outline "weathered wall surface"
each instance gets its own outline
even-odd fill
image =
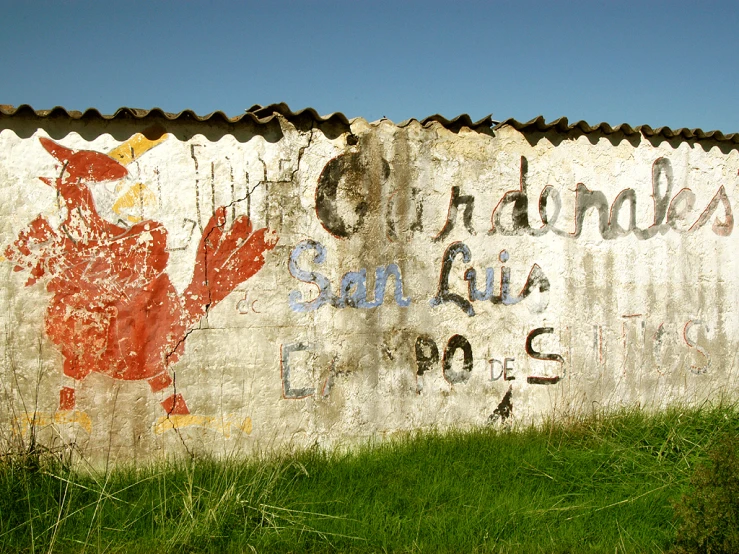
[[[517,130],[514,125],[452,131],[439,124],[352,121],[350,126],[296,123],[278,115],[266,123],[239,126],[210,122],[15,117],[0,118],[0,208],[2,353],[0,427],[5,441],[28,440],[32,421],[42,441],[73,441],[91,459],[135,460],[182,452],[246,453],[288,446],[334,445],[411,429],[534,420],[548,413],[636,403],[657,407],[672,402],[691,402],[735,392],[739,283],[733,215],[739,195],[739,151],[733,142],[598,132]]]

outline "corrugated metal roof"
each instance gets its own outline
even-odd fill
[[[165,112],[159,108],[154,108],[149,110],[123,107],[119,109],[112,115],[103,115],[97,109],[91,108],[84,111],[68,110],[62,107],[58,106],[48,110],[35,110],[30,106],[25,104],[15,107],[8,105],[0,105],[0,117],[19,117],[19,116],[44,118],[68,118],[76,120],[127,120],[164,119],[172,121],[192,121],[236,124],[244,120],[259,124],[265,124],[271,121],[278,114],[290,120],[308,118],[320,123],[335,122],[348,126],[350,121],[341,113],[336,113],[321,117],[314,109],[309,108],[293,113],[285,103],[263,107],[259,105],[253,106],[243,114],[233,117],[228,117],[223,111],[218,111],[202,116],[191,110],[185,110],[176,114]]]
[[[178,120],[188,120],[202,122],[221,122],[233,124],[246,120],[259,124],[265,124],[273,120],[278,114],[290,121],[304,120],[319,123],[336,123],[349,127],[350,121],[343,113],[336,112],[322,117],[313,107],[293,112],[285,102],[266,106],[255,105],[245,111],[245,113],[234,117],[229,117],[222,111],[214,112],[201,117],[191,110],[186,110],[176,114],[165,112],[159,108],[148,110],[132,108],[121,108],[111,115],[103,115],[97,109],[91,108],[83,112],[66,109],[58,106],[48,110],[35,110],[26,104],[15,107],[8,105],[0,105],[0,117],[10,117],[19,116],[45,118],[68,118],[78,120],[101,120],[163,118],[171,121]],[[488,116],[474,123],[466,113],[449,120],[438,114],[427,117],[419,122],[426,127],[432,122],[437,122],[448,128],[457,130],[464,125],[474,130],[481,127],[490,128],[496,123]],[[417,120],[413,119],[399,124],[403,126]]]
[[[278,104],[271,104],[267,106],[255,105],[246,110],[245,116],[250,116],[258,118],[258,121],[269,121],[278,114],[291,121],[300,118],[313,120],[318,123],[322,123],[334,121],[349,126],[350,121],[343,113],[337,112],[332,113],[326,116],[319,115],[316,110],[310,107],[294,112],[284,103]]]
[[[468,114],[462,114],[450,120],[439,114],[435,114],[427,117],[419,121],[424,127],[428,127],[431,123],[435,122],[440,124],[446,128],[451,130],[457,132],[464,126],[476,131],[482,128],[489,129],[499,122],[493,120],[491,115],[488,115],[476,122],[473,122]],[[399,127],[405,127],[417,119],[410,119],[398,124]]]
[[[717,130],[705,132],[700,129],[691,129],[683,128],[675,130],[665,127],[659,127],[655,129],[648,125],[632,126],[628,124],[621,124],[614,127],[605,122],[592,126],[584,121],[579,121],[573,124],[569,124],[568,119],[564,117],[547,123],[542,115],[529,121],[522,123],[512,118],[499,123],[495,127],[496,129],[505,126],[511,126],[522,132],[544,132],[552,130],[565,134],[578,131],[584,134],[599,133],[607,135],[618,133],[626,135],[641,135],[648,138],[652,137],[677,138],[697,140],[711,140],[719,142],[726,142],[739,143],[739,133],[724,134]]]
[[[158,107],[149,110],[123,107],[111,115],[103,115],[97,109],[91,108],[81,112],[58,107],[47,110],[36,110],[25,104],[16,107],[0,104],[0,119],[11,117],[30,117],[54,119],[67,118],[86,121],[101,120],[128,120],[165,119],[171,121],[189,121],[234,124],[244,121],[256,124],[267,124],[279,115],[292,122],[333,123],[348,127],[351,122],[344,114],[337,112],[322,116],[311,107],[293,112],[285,102],[266,106],[254,105],[243,114],[231,117],[220,111],[201,116],[188,109],[176,114],[165,112]],[[565,116],[547,123],[542,115],[526,122],[520,122],[514,119],[497,122],[489,115],[477,121],[473,121],[468,114],[462,114],[450,120],[440,115],[436,114],[420,120],[412,119],[399,123],[398,126],[404,127],[416,121],[425,127],[437,123],[457,133],[464,126],[472,130],[495,129],[505,126],[510,126],[522,132],[539,132],[554,131],[564,134],[575,132],[586,134],[598,133],[607,135],[619,133],[649,137],[679,138],[689,140],[739,143],[739,133],[725,134],[717,130],[705,132],[700,129],[683,128],[675,130],[665,127],[653,128],[648,125],[632,126],[628,124],[621,124],[614,127],[605,122],[592,126],[583,120],[570,125]]]

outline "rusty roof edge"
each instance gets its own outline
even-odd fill
[[[699,140],[713,140],[719,142],[730,142],[739,144],[739,133],[725,134],[718,130],[704,131],[698,128],[692,129],[685,128],[673,129],[663,126],[655,129],[648,125],[631,126],[625,123],[614,126],[604,122],[592,126],[583,120],[570,125],[566,117],[559,118],[547,123],[542,115],[525,122],[520,122],[512,118],[503,121],[494,126],[494,130],[506,126],[510,126],[521,132],[528,132],[535,131],[544,132],[554,130],[560,133],[568,133],[574,130],[578,130],[585,134],[600,133],[608,135],[619,133],[626,135],[642,135],[646,137],[682,138],[688,140],[692,139]]]

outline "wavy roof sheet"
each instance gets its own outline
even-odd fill
[[[569,124],[568,119],[563,117],[547,123],[541,115],[527,122],[520,122],[514,119],[509,119],[499,123],[494,127],[511,126],[522,132],[544,132],[552,130],[565,134],[578,131],[584,134],[598,133],[607,135],[619,133],[626,135],[641,135],[648,138],[650,137],[679,138],[690,140],[711,140],[719,142],[728,142],[739,144],[739,133],[725,134],[717,130],[705,132],[700,129],[691,129],[683,128],[675,130],[665,127],[659,127],[655,129],[648,125],[632,126],[624,123],[614,127],[605,122],[592,126],[584,121],[579,121],[573,124]]]
[[[253,106],[243,114],[233,117],[228,117],[223,111],[218,111],[202,116],[191,110],[185,110],[176,114],[165,112],[159,108],[148,110],[124,107],[119,109],[112,115],[103,115],[97,109],[91,108],[82,112],[74,110],[67,111],[65,108],[57,106],[49,110],[34,110],[31,106],[24,104],[15,108],[9,105],[0,105],[0,117],[16,117],[20,116],[44,118],[68,118],[78,120],[126,120],[165,119],[171,121],[192,121],[236,124],[243,120],[247,120],[259,124],[266,124],[273,120],[278,114],[290,120],[305,118],[312,119],[318,123],[335,122],[348,126],[350,122],[342,113],[334,113],[327,116],[320,116],[314,109],[309,108],[295,112],[291,111],[286,104],[282,103],[263,107],[259,105]]]
[[[16,107],[0,104],[0,119],[11,117],[30,117],[55,119],[66,118],[89,121],[165,119],[171,121],[190,121],[233,124],[246,121],[256,124],[268,124],[278,115],[293,122],[333,123],[348,127],[351,122],[344,114],[337,112],[322,116],[311,107],[293,112],[285,102],[266,106],[254,105],[239,116],[229,117],[221,110],[202,116],[189,109],[176,114],[165,112],[158,107],[149,110],[122,107],[111,115],[103,115],[97,109],[91,108],[81,112],[57,106],[49,110],[36,110],[25,104]],[[592,126],[583,120],[570,124],[565,116],[547,123],[542,115],[526,122],[520,122],[514,119],[497,122],[489,115],[477,121],[473,121],[468,114],[462,114],[450,120],[436,113],[421,120],[412,119],[399,123],[402,128],[417,120],[425,128],[435,122],[457,133],[463,126],[475,131],[510,126],[522,132],[541,132],[554,131],[564,134],[579,132],[586,134],[598,133],[607,135],[619,133],[649,137],[679,138],[689,140],[739,143],[739,133],[725,134],[717,130],[707,131],[683,128],[675,130],[665,127],[652,128],[648,125],[633,126],[626,124],[612,126],[605,122]]]
[[[63,108],[58,106],[48,110],[35,110],[27,104],[16,107],[0,104],[0,117],[8,117],[19,116],[45,118],[68,118],[78,120],[101,120],[163,118],[171,121],[178,120],[186,120],[204,122],[220,122],[235,124],[246,119],[258,124],[266,124],[279,115],[290,121],[301,120],[309,120],[318,123],[338,123],[348,127],[351,122],[344,114],[337,112],[322,116],[313,108],[292,111],[286,103],[279,103],[266,106],[255,105],[245,111],[245,113],[234,117],[229,117],[222,111],[213,112],[204,116],[200,116],[191,110],[185,110],[176,114],[165,112],[159,108],[148,110],[122,107],[111,115],[103,115],[97,109],[91,108],[83,112]],[[419,122],[426,127],[432,122],[437,122],[448,128],[457,130],[464,125],[474,130],[481,127],[491,128],[495,123],[489,115],[474,123],[466,113],[449,120],[437,114],[427,117]],[[411,119],[399,125],[405,126],[416,119]]]
[[[398,124],[399,127],[404,127],[417,120],[422,126],[427,127],[434,122],[438,123],[446,128],[457,132],[463,127],[467,127],[475,131],[482,129],[489,129],[498,123],[493,120],[490,114],[477,121],[473,122],[468,114],[462,114],[450,120],[439,114],[434,114],[421,120],[411,119],[405,121]]]

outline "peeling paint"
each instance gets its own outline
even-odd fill
[[[317,118],[309,127],[277,114],[265,126],[226,127],[184,118],[157,123],[121,118],[89,122],[83,134],[71,121],[39,118],[31,131],[21,117],[4,118],[0,132],[0,187],[6,200],[0,211],[0,267],[6,268],[0,289],[4,360],[0,431],[23,436],[38,428],[40,441],[73,440],[90,460],[140,460],[180,453],[246,454],[287,447],[334,446],[416,429],[531,423],[551,414],[633,404],[651,407],[736,395],[739,312],[739,265],[733,215],[739,199],[739,146],[724,139],[607,134],[595,128],[586,134],[505,124],[489,129],[449,129],[434,121],[399,125],[355,119],[339,131]]]

